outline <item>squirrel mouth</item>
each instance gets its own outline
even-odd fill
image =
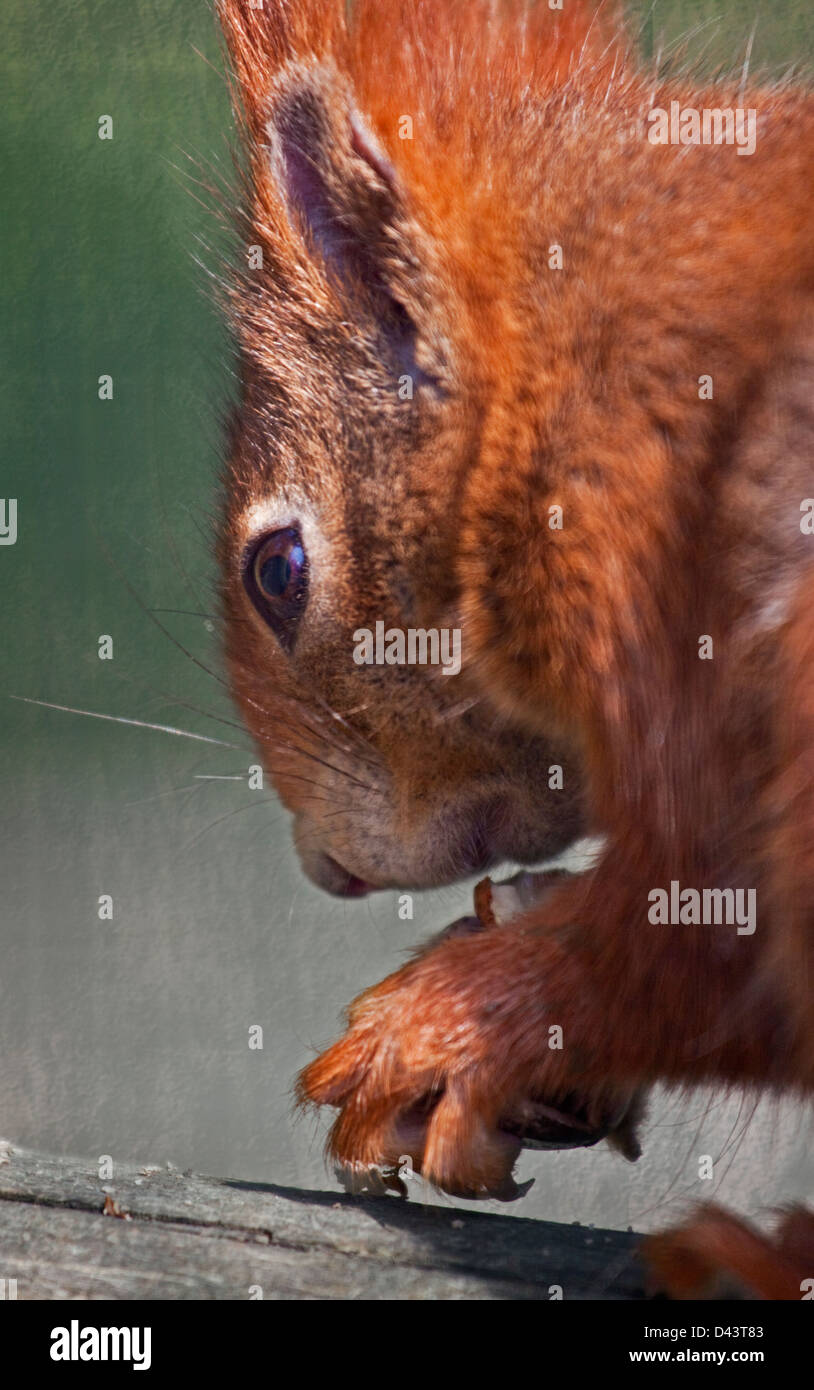
[[[315,872],[312,876],[321,888],[335,896],[346,898],[358,898],[366,896],[376,890],[373,885],[346,870],[341,864],[330,855],[322,854]]]

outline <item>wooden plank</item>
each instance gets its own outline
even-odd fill
[[[637,1299],[644,1296],[633,1235],[403,1201],[395,1196],[361,1198],[230,1179],[216,1179],[116,1162],[112,1179],[101,1182],[93,1162],[12,1149],[0,1156],[0,1258],[5,1279],[16,1279],[18,1299],[249,1299],[251,1286],[260,1286],[265,1299],[549,1300],[558,1286],[564,1299]],[[106,1201],[128,1218],[102,1213]]]

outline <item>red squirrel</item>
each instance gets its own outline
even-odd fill
[[[242,138],[244,189],[230,310],[239,349],[241,390],[232,425],[220,546],[229,669],[236,699],[288,810],[304,871],[332,893],[443,884],[507,859],[537,863],[588,831],[605,837],[595,868],[550,882],[542,899],[509,923],[445,935],[351,1005],[345,1034],[301,1074],[300,1098],[337,1108],[329,1152],[352,1169],[395,1164],[404,1153],[438,1187],[464,1196],[504,1192],[535,1105],[631,1147],[642,1095],[649,1086],[715,1083],[810,1096],[814,1082],[814,138],[814,99],[803,87],[665,80],[636,60],[611,5],[438,0],[219,0]],[[765,1296],[798,1297],[814,1268],[814,1221],[799,1212],[772,1242],[711,1207],[682,1230],[651,1239],[650,1264],[673,1291],[694,1292],[722,1269]],[[461,668],[355,660],[357,642],[383,629],[459,633]]]

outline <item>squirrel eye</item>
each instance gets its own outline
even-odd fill
[[[308,587],[307,559],[299,529],[292,527],[275,531],[261,538],[250,551],[244,569],[244,580],[250,597],[261,616],[269,623],[284,648],[289,651],[293,648],[296,629],[305,607]]]

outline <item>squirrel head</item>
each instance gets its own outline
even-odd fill
[[[295,817],[295,839],[305,872],[327,890],[347,894],[393,885],[422,887],[448,882],[507,858],[531,864],[560,850],[579,832],[580,794],[574,758],[540,731],[526,729],[492,706],[468,657],[459,555],[464,493],[502,367],[501,337],[509,350],[518,329],[506,307],[509,248],[524,239],[522,199],[510,198],[512,134],[529,140],[527,86],[547,89],[568,72],[591,30],[585,6],[510,8],[509,23],[496,24],[493,6],[476,0],[436,7],[422,3],[356,3],[351,27],[342,3],[269,4],[254,10],[246,0],[220,0],[242,140],[244,196],[229,307],[240,358],[240,396],[233,415],[219,549],[229,665],[234,694],[284,803]],[[420,661],[401,663],[395,634],[412,632],[450,657],[444,665]],[[465,119],[468,108],[480,111],[477,129]]]

